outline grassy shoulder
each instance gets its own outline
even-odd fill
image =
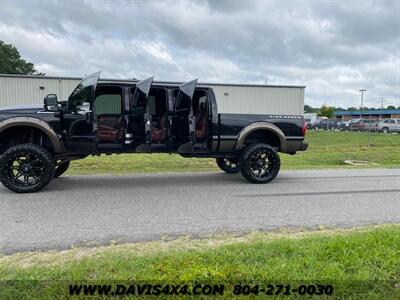
[[[306,138],[310,148],[304,152],[299,152],[293,156],[281,154],[282,167],[284,169],[336,168],[352,168],[356,167],[344,163],[345,160],[360,160],[374,163],[371,167],[400,167],[400,135],[373,133],[369,136],[369,133],[345,132],[309,131]],[[219,170],[215,163],[215,159],[187,158],[183,158],[179,155],[161,154],[124,154],[118,155],[95,157],[89,157],[83,160],[73,161],[70,169],[67,174],[133,173],[174,172],[184,172],[215,171]]]
[[[256,284],[264,285],[269,282],[298,284],[323,282],[333,285],[337,296],[352,295],[356,298],[387,299],[394,299],[400,295],[400,225],[386,225],[366,228],[339,230],[323,230],[318,232],[300,231],[294,232],[254,233],[238,237],[226,235],[195,240],[183,238],[171,241],[157,241],[144,243],[117,245],[95,248],[79,248],[62,251],[23,253],[0,257],[0,278],[3,282],[0,296],[22,299],[28,288],[30,297],[51,298],[66,292],[67,288],[61,284],[53,287],[51,280],[63,280],[79,282],[108,281],[121,281],[169,284],[225,284],[229,287],[239,283]],[[41,281],[46,281],[48,285],[41,285]]]

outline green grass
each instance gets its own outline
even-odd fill
[[[372,167],[400,167],[400,135],[389,135],[373,133],[369,138],[368,133],[346,132],[309,131],[306,138],[310,148],[304,152],[300,152],[293,156],[281,154],[282,168],[287,169],[330,168],[354,168],[355,166],[345,165],[344,160],[361,160],[376,163]],[[214,159],[183,158],[178,155],[160,154],[125,154],[118,155],[95,157],[89,157],[83,160],[73,162],[68,174],[124,173],[155,172],[183,172],[214,171],[218,170]]]
[[[318,232],[299,231],[295,232],[253,233],[240,237],[220,236],[197,240],[186,238],[169,241],[159,241],[135,244],[115,245],[90,249],[86,248],[76,248],[71,250],[28,253],[21,253],[0,257],[0,294],[0,299],[23,299],[27,294],[32,298],[54,299],[67,291],[67,282],[106,283],[136,282],[180,284],[225,284],[230,287],[236,284],[241,283],[265,285],[270,282],[297,285],[303,283],[324,283],[333,285],[337,296],[350,296],[354,299],[395,299],[400,296],[400,225],[387,225],[347,230],[325,230]]]
[[[375,163],[374,167],[400,167],[400,135],[394,134],[369,133],[349,132],[309,131],[306,138],[309,144],[309,149],[304,152],[298,152],[295,156],[282,155],[282,160],[283,168],[291,169],[314,168],[349,168],[354,167],[344,163],[345,160],[360,160]]]

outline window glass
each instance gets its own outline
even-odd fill
[[[104,94],[96,97],[95,104],[95,111],[97,115],[108,114],[122,114],[122,110],[121,106],[122,100],[121,94]]]
[[[84,113],[89,110],[90,110],[91,106],[91,97],[93,85],[95,85],[98,77],[91,77],[87,79],[82,81],[81,81],[75,89],[70,96],[68,100],[68,107],[69,111],[79,113]]]
[[[131,99],[130,104],[131,102],[131,107],[135,108],[142,107],[142,108],[145,107],[146,103],[146,95],[142,92],[140,90],[136,90],[136,86],[131,89]]]
[[[148,113],[152,115],[156,115],[156,105],[155,100],[156,100],[155,96],[149,96],[148,101]]]

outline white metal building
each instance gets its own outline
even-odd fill
[[[304,86],[253,85],[247,84],[229,84],[199,83],[200,86],[212,87],[216,96],[219,112],[228,113],[271,114],[286,114],[303,115],[304,103]],[[45,96],[51,93],[57,94],[60,100],[65,100],[76,86],[81,78],[42,76],[16,75],[0,74],[0,107],[4,106],[30,104],[42,104]]]
[[[57,95],[60,100],[67,99],[70,94],[80,81],[80,78],[57,77],[41,76],[17,75],[0,74],[0,107],[5,106],[31,104],[42,104],[45,96],[52,93]]]

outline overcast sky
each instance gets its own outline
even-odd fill
[[[44,72],[48,75],[81,76],[99,70],[103,71],[102,76],[109,78],[144,78],[155,74],[157,80],[175,80],[184,81],[198,77],[203,82],[257,83],[306,85],[306,103],[311,105],[360,106],[360,88],[367,88],[365,105],[379,107],[381,97],[385,97],[385,106],[390,104],[400,106],[400,1],[275,1],[103,1],[15,1],[0,0],[0,39],[17,47],[25,59],[34,62],[40,72]]]

